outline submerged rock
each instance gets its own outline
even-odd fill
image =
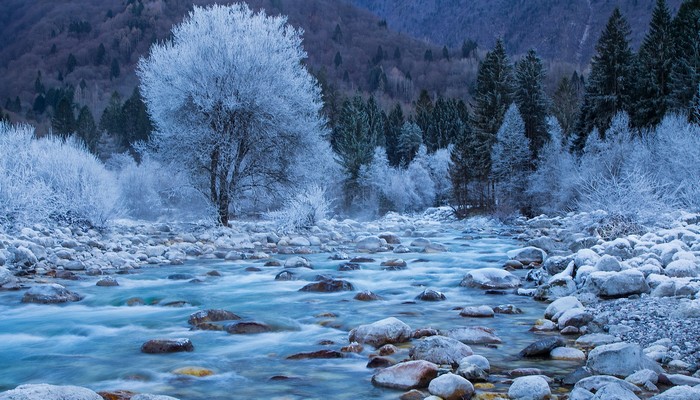
[[[179,352],[189,352],[194,351],[194,347],[191,341],[186,338],[181,338],[179,339],[155,339],[145,342],[141,347],[141,352],[152,354],[157,354]]]
[[[489,328],[477,326],[478,327],[463,327],[441,332],[442,335],[455,339],[466,344],[499,344],[503,342],[499,337],[495,335],[494,330]]]
[[[442,301],[446,300],[446,299],[445,295],[441,292],[431,289],[426,289],[420,294],[416,297],[417,300],[428,301]]]
[[[378,371],[372,378],[372,383],[377,386],[403,390],[422,388],[427,387],[430,381],[437,377],[438,371],[438,366],[433,363],[422,360],[418,360],[400,363]]]
[[[480,306],[472,306],[464,307],[460,312],[460,316],[464,317],[483,318],[487,318],[494,317],[494,311],[491,307],[484,305]]]
[[[460,284],[460,286],[472,287],[486,290],[493,289],[505,289],[518,287],[521,283],[519,278],[507,271],[495,268],[483,268],[468,272],[465,276]]]
[[[309,260],[304,257],[298,256],[288,258],[285,262],[284,265],[285,268],[304,268],[313,269],[311,264]]]
[[[474,354],[471,348],[458,340],[438,335],[434,336],[426,337],[416,341],[414,345],[409,352],[409,356],[414,360],[425,360],[437,364],[458,365],[463,358]]]
[[[271,332],[272,328],[268,325],[260,322],[250,321],[252,322],[241,322],[229,324],[224,327],[225,331],[231,334],[253,334]]]
[[[390,317],[373,323],[360,326],[351,330],[349,334],[349,341],[372,345],[377,348],[386,344],[401,343],[406,342],[412,338],[413,332],[409,326],[395,317]]]
[[[69,302],[74,302],[82,300],[84,296],[66,289],[65,287],[59,284],[48,284],[46,285],[38,285],[31,288],[25,293],[22,299],[23,304],[24,303],[55,304]]]
[[[116,279],[110,276],[105,276],[107,277],[102,278],[96,282],[96,286],[106,287],[110,287],[119,286],[119,285]]]
[[[287,281],[296,280],[296,274],[290,271],[285,270],[280,272],[275,276],[275,281]]]
[[[370,291],[366,290],[364,291],[358,292],[354,297],[355,300],[362,301],[373,301],[382,300],[384,299],[380,296]]]
[[[194,313],[190,315],[188,320],[188,324],[196,326],[206,322],[215,322],[233,320],[240,320],[241,317],[229,311],[221,309],[210,309],[206,310],[201,310]]]
[[[214,373],[212,370],[200,367],[182,367],[172,371],[173,374],[180,375],[184,375],[198,377],[203,377],[213,375]]]
[[[355,289],[351,283],[344,280],[328,279],[322,279],[321,281],[308,284],[301,288],[299,291],[308,292],[314,292],[329,293],[343,291],[351,291]]]
[[[340,352],[332,350],[319,350],[319,351],[300,353],[295,354],[287,357],[287,359],[291,360],[310,359],[320,359],[343,358],[344,354]]]

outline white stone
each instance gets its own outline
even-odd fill
[[[470,381],[458,375],[448,373],[440,376],[432,380],[429,385],[428,390],[431,394],[439,397],[445,400],[460,400],[466,398],[470,398],[474,392],[474,388]]]
[[[697,277],[699,272],[697,267],[696,262],[685,259],[680,260],[672,261],[667,266],[664,271],[667,276],[679,278],[690,277]]]
[[[622,342],[599,346],[590,351],[586,365],[593,373],[618,376],[626,377],[637,371],[644,369],[650,369],[658,372],[662,372],[661,367],[655,362],[644,355],[639,345],[631,343]]]
[[[600,271],[608,271],[617,272],[622,269],[619,261],[613,256],[606,254],[599,259],[595,265],[595,268]]]
[[[12,390],[0,393],[0,400],[102,400],[102,397],[93,391],[82,387],[74,386],[60,386],[45,384],[28,384],[21,385]]]
[[[550,358],[558,360],[563,360],[582,361],[586,359],[585,354],[580,350],[575,348],[567,347],[557,347],[550,352]]]
[[[349,341],[372,345],[372,346],[379,347],[385,344],[402,343],[411,339],[413,332],[409,326],[395,317],[390,317],[375,322],[371,324],[362,325],[350,331],[349,336]]]
[[[472,349],[468,346],[457,340],[451,338],[439,336],[434,336],[424,337],[414,342],[414,346],[409,350],[409,356],[414,360],[425,360],[436,364],[453,365],[457,365],[463,358],[473,354]]]
[[[556,314],[570,309],[579,308],[584,308],[583,304],[574,296],[566,296],[558,299],[551,303],[546,309],[544,315],[545,318],[550,319]]]
[[[482,268],[468,272],[460,284],[461,286],[474,287],[482,289],[501,289],[514,288],[520,286],[520,279],[516,276],[505,270],[494,268]]]
[[[611,383],[604,386],[597,391],[591,400],[639,400],[639,397],[633,392],[627,388],[617,383]]]
[[[684,385],[685,386],[676,386],[669,389],[658,395],[651,397],[650,400],[700,400],[700,388],[693,387]]]
[[[525,265],[532,263],[537,263],[541,264],[547,257],[547,253],[543,250],[536,247],[530,246],[524,248],[512,250],[506,253],[509,258],[520,262]]]
[[[632,374],[625,378],[625,382],[626,381],[636,385],[641,386],[648,382],[655,384],[658,382],[658,375],[655,371],[648,369],[643,369]]]
[[[528,376],[516,378],[513,382],[508,391],[509,398],[516,400],[543,400],[547,398],[551,395],[551,391],[547,382],[544,378],[538,375],[531,376]]]
[[[586,288],[593,293],[602,297],[622,297],[637,294],[645,293],[649,291],[649,287],[646,282],[644,275],[640,271],[633,269],[617,272],[609,272],[597,271],[590,274]]]
[[[597,253],[590,249],[582,249],[577,251],[574,257],[574,262],[577,267],[581,267],[586,265],[591,266],[595,266],[600,257]]]

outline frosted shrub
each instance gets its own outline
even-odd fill
[[[104,225],[117,211],[117,200],[118,196],[116,181],[111,173],[105,169],[99,160],[76,141],[50,137],[34,140],[32,127],[25,126],[14,127],[7,124],[0,124],[0,209],[4,225],[23,225],[50,220],[66,223],[83,223],[99,226]]]
[[[319,221],[326,218],[330,209],[330,204],[327,198],[325,189],[316,185],[311,186],[291,197],[286,201],[280,210],[274,211],[267,213],[268,218],[275,221],[285,228],[292,229],[308,228],[315,225]]]

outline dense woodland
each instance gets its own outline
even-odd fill
[[[3,213],[8,220],[29,221],[44,218],[76,218],[97,224],[111,213],[140,218],[214,216],[225,225],[230,215],[263,214],[301,227],[330,212],[375,217],[389,211],[409,212],[440,205],[451,206],[459,218],[485,211],[503,216],[602,209],[632,225],[674,209],[698,210],[700,129],[697,125],[700,107],[700,0],[685,0],[674,16],[663,0],[657,1],[643,42],[636,52],[630,47],[630,27],[623,14],[615,8],[599,36],[588,74],[571,73],[560,78],[553,91],[547,89],[550,70],[533,49],[513,62],[502,39],[480,57],[470,94],[455,96],[449,91],[420,90],[414,100],[390,92],[399,86],[385,74],[385,63],[405,57],[398,46],[392,55],[379,46],[369,65],[368,91],[345,91],[308,65],[295,73],[274,57],[269,60],[269,76],[248,75],[248,82],[269,82],[270,93],[260,86],[218,87],[217,71],[235,68],[225,63],[199,86],[214,85],[223,102],[247,104],[242,97],[226,100],[229,95],[246,89],[257,96],[270,94],[269,111],[291,130],[277,133],[275,124],[250,110],[218,115],[220,108],[198,103],[161,110],[178,93],[158,92],[162,81],[176,82],[178,71],[164,72],[179,59],[154,67],[159,49],[182,45],[174,29],[175,44],[154,44],[149,60],[140,62],[141,85],[126,100],[114,92],[97,120],[89,108],[76,102],[76,90],[69,86],[48,88],[40,71],[34,80],[34,114],[49,113],[53,134],[41,144],[92,161],[63,179],[55,179],[62,169],[46,170],[32,164],[36,145],[27,145],[30,128],[3,125],[4,176],[0,176],[5,199],[12,197],[17,173],[37,175],[37,185],[57,185],[54,192],[86,192],[81,177],[94,173],[107,178],[116,194],[109,202],[87,195],[79,201],[67,195],[58,203],[38,205],[36,210],[22,210],[22,200],[5,202]],[[462,52],[454,56],[446,46],[441,52],[425,49],[423,65],[451,65],[450,57],[474,61],[475,47],[465,40]],[[305,114],[321,118],[299,125],[299,116],[281,113],[289,107],[273,106],[280,95],[299,109],[315,103]],[[202,123],[234,136],[215,139],[204,147],[192,137]],[[290,87],[301,84],[297,99],[285,94],[273,76],[281,80],[290,73]],[[244,47],[243,52],[271,57],[274,44],[259,42],[257,48]],[[15,114],[22,112],[22,101],[7,99],[6,109]],[[315,73],[318,86],[298,82],[308,69]],[[232,145],[240,156],[224,162],[223,147]],[[114,153],[105,165],[95,159],[109,145]],[[119,63],[110,62],[110,77],[119,77]],[[138,13],[141,1],[129,1],[129,12]],[[65,71],[75,71],[75,61],[68,57]],[[181,71],[201,60],[186,58]],[[296,49],[290,59],[304,59],[303,50]],[[275,148],[272,137],[291,141]],[[256,128],[271,135],[255,140]],[[340,39],[343,29],[337,23],[333,36]],[[176,142],[168,141],[173,132],[181,132]],[[300,161],[313,154],[315,165]],[[87,31],[87,25],[76,25],[72,30]],[[344,63],[339,56],[333,61],[339,69]],[[283,30],[284,20],[275,19],[278,29]],[[24,165],[24,170],[13,172],[13,165]],[[307,52],[313,43],[303,42]],[[212,48],[223,45],[214,40]]]

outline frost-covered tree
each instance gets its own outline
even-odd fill
[[[549,102],[544,87],[545,71],[541,60],[537,55],[534,50],[530,50],[523,59],[516,64],[515,73],[515,87],[514,100],[517,105],[524,122],[525,130],[525,136],[529,139],[531,153],[533,160],[537,157],[539,150],[547,140],[547,126],[546,119],[549,106]]]
[[[541,147],[536,164],[536,169],[530,177],[527,190],[528,201],[534,211],[550,214],[558,213],[571,210],[575,203],[577,179],[575,159],[568,149],[564,142],[562,129],[555,117],[547,117],[547,123],[549,140]]]
[[[499,208],[507,210],[512,208],[519,209],[525,205],[524,196],[527,185],[527,181],[530,169],[530,148],[529,141],[525,134],[525,125],[516,105],[512,104],[504,116],[503,123],[497,133],[496,140],[491,153],[492,164],[491,169],[491,174],[496,184],[497,201]]]
[[[586,84],[584,99],[576,129],[578,136],[576,143],[579,149],[584,145],[587,136],[595,126],[602,133],[607,130],[614,115],[620,111],[629,109],[634,87],[633,75],[634,57],[629,45],[630,26],[617,7],[615,8],[596,45],[596,52],[591,61],[591,71]]]
[[[322,138],[324,122],[320,115],[321,105],[320,89],[302,62],[306,55],[302,48],[301,31],[289,26],[283,16],[268,16],[262,11],[255,13],[244,3],[228,6],[195,7],[183,21],[172,29],[172,39],[152,46],[149,56],[139,62],[137,73],[141,80],[141,90],[156,129],[152,139],[162,160],[180,166],[190,173],[197,185],[216,206],[219,222],[227,226],[232,206],[248,193],[263,189],[268,197],[281,194],[282,188],[317,178],[326,163],[327,146]]]
[[[406,166],[412,161],[422,143],[422,132],[419,126],[415,122],[407,121],[403,125],[398,140],[398,151],[400,155],[401,163]]]
[[[664,0],[657,0],[656,5],[653,11],[649,29],[639,50],[638,57],[638,72],[636,78],[637,88],[632,109],[632,123],[638,127],[646,127],[658,124],[668,108],[670,92],[669,80],[673,61],[673,45],[671,31],[671,14]]]

